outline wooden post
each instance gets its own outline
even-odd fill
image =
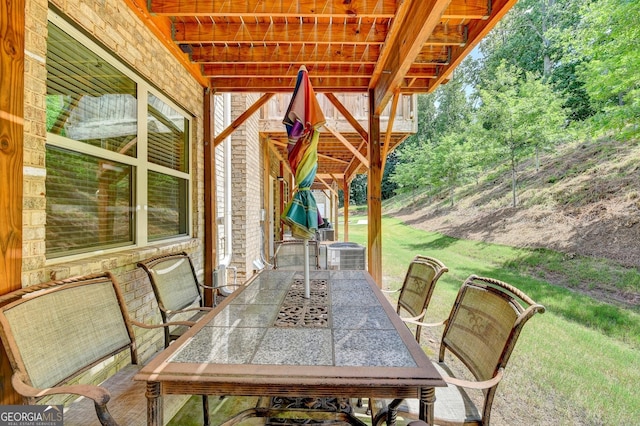
[[[373,88],[369,92],[369,138],[368,153],[369,159],[368,182],[368,269],[373,279],[380,288],[382,287],[382,241],[381,218],[381,179],[382,175],[381,166],[380,128],[380,116],[375,113],[376,109],[375,100],[375,92]]]
[[[215,127],[215,101],[214,94],[209,88],[205,88],[204,93],[204,109],[203,113],[204,139],[204,197],[205,201],[204,216],[204,280],[206,286],[214,286],[213,274],[218,262],[217,243],[217,219],[216,186],[215,147],[214,141]],[[205,306],[213,306],[213,292],[207,289],[204,300]]]
[[[348,232],[349,209],[350,197],[350,183],[345,177],[343,187],[343,199],[344,203],[343,210],[343,232],[344,236],[343,239],[346,243],[349,241]]]
[[[11,291],[21,288],[22,258],[23,156],[24,128],[24,97],[25,0],[16,0],[0,3],[0,47],[0,109],[0,294],[5,294]],[[4,405],[21,404],[22,399],[13,389],[11,383],[12,371],[4,349],[0,348],[0,404]]]
[[[337,241],[339,240],[339,229],[338,225],[339,207],[339,199],[337,189],[337,185],[335,182],[332,186],[335,191],[331,191],[332,209],[332,217],[334,232],[334,240]]]
[[[281,161],[279,161],[279,203],[278,218],[283,214],[285,208],[284,195],[285,197],[284,190],[284,171],[285,173],[284,163]],[[283,241],[284,233],[284,222],[280,219],[276,219],[278,220],[278,239]]]

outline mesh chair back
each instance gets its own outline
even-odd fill
[[[445,349],[449,350],[459,358],[479,381],[490,379],[495,376],[499,369],[504,368],[511,354],[523,325],[537,312],[544,312],[544,307],[536,303],[518,289],[510,285],[494,279],[474,276],[468,278],[460,289],[443,333],[439,356],[440,362],[444,360]]]
[[[440,261],[431,257],[418,255],[414,258],[410,264],[403,283],[398,300],[397,309],[399,315],[404,309],[413,317],[420,315],[427,307],[430,301],[433,291],[438,280],[449,269]],[[420,341],[421,326],[416,326],[416,341]]]
[[[26,373],[24,379],[37,388],[48,388],[60,384],[81,371],[132,345],[133,335],[129,326],[124,301],[111,274],[101,274],[60,281],[55,281],[25,288],[24,296],[0,308],[1,333],[13,368]]]
[[[288,240],[277,243],[276,251],[274,257],[274,269],[300,270],[304,270],[304,241],[300,240]],[[317,241],[313,240],[308,241],[309,249],[309,255],[308,262],[311,269],[320,269],[319,262],[319,250]]]
[[[187,253],[182,253],[163,256],[138,263],[148,274],[165,322],[166,320],[165,311],[173,311],[183,309],[196,303],[201,303],[201,296],[194,267]]]
[[[449,269],[436,259],[423,256],[418,256],[412,260],[405,276],[404,282],[399,296],[398,305],[399,313],[401,308],[407,311],[413,316],[419,315],[428,305],[437,281],[442,274]]]

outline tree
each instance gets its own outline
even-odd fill
[[[450,132],[442,137],[439,143],[433,152],[432,170],[435,178],[442,183],[449,193],[450,203],[453,207],[455,198],[455,189],[459,186],[463,179],[464,172],[468,167],[468,157],[474,154],[469,151],[466,145],[466,138],[469,133],[461,132]]]
[[[363,205],[367,204],[367,174],[359,174],[351,181],[350,188],[350,202],[356,205]]]
[[[513,206],[517,206],[517,181],[518,165],[523,158],[551,141],[558,133],[565,118],[560,101],[550,88],[531,73],[524,73],[520,70],[503,62],[497,69],[493,80],[487,83],[487,87],[480,90],[482,105],[479,110],[478,115],[483,129],[480,135],[486,143],[495,145],[497,154],[508,159],[512,177],[512,190]]]
[[[432,140],[436,133],[435,126],[435,120],[437,111],[435,104],[435,96],[432,94],[417,94],[417,132],[409,136],[402,144],[400,148],[402,149],[413,146],[419,145],[428,140]]]
[[[436,112],[433,125],[435,131],[431,136],[431,140],[438,141],[441,136],[466,126],[470,119],[471,111],[471,106],[467,98],[465,87],[464,73],[459,70],[454,71],[453,78],[446,84],[438,87],[435,93]],[[465,61],[464,67],[468,62]]]
[[[432,175],[429,169],[431,150],[430,143],[427,141],[423,143],[405,146],[402,150],[399,150],[397,154],[399,162],[396,166],[394,174],[390,178],[397,186],[397,191],[403,193],[410,192],[415,196],[419,189],[424,189],[429,190],[431,186]]]
[[[394,196],[397,188],[397,184],[390,179],[391,176],[395,171],[396,166],[398,162],[397,153],[396,155],[395,151],[388,154],[385,164],[381,186],[381,194],[382,200],[388,199]]]
[[[622,129],[628,124],[633,124],[632,131],[638,132],[637,126],[640,116],[640,50],[637,45],[640,38],[640,26],[638,20],[640,13],[640,1],[602,0],[602,1],[586,3],[582,10],[582,20],[574,36],[569,42],[569,46],[575,57],[586,58],[578,66],[577,73],[586,83],[587,93],[607,116],[605,127]]]
[[[570,108],[569,117],[572,121],[583,120],[594,113],[584,87],[584,82],[576,73],[576,65],[582,61],[581,57],[569,55],[566,46],[565,38],[574,36],[576,28],[580,20],[580,7],[586,0],[520,0],[480,44],[485,59],[484,64],[485,78],[492,76],[501,62],[505,61],[521,69],[541,76],[545,82],[551,82],[555,92],[563,96],[565,108]]]

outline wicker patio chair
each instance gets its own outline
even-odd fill
[[[488,425],[490,421],[491,409],[497,387],[503,377],[505,368],[523,327],[532,316],[545,311],[543,306],[534,302],[531,298],[517,288],[495,279],[472,275],[465,281],[460,289],[448,319],[444,321],[445,327],[441,338],[438,361],[435,365],[449,386],[442,388],[436,388],[435,423],[442,425]],[[374,415],[371,423],[375,426],[394,420],[396,413],[407,419],[418,419],[419,401],[415,400],[395,400],[384,407],[389,401],[370,400]],[[445,359],[445,352],[460,361],[476,380],[466,380],[455,377],[450,366]],[[477,389],[482,391],[482,404],[477,407],[464,389]],[[415,422],[416,426],[422,422]]]
[[[403,284],[400,289],[392,290],[382,290],[382,292],[387,294],[400,293],[398,298],[397,307],[397,313],[401,318],[410,328],[414,327],[415,340],[419,343],[423,324],[427,326],[431,325],[421,321],[425,316],[433,291],[438,280],[448,269],[441,261],[432,257],[420,255],[416,255],[410,263],[404,278]],[[362,406],[362,398],[358,398],[356,403],[358,407]],[[401,316],[408,313],[409,317]]]
[[[400,292],[397,304],[397,312],[406,323],[415,325],[415,338],[419,343],[422,326],[426,324],[421,321],[424,317],[436,284],[438,280],[448,269],[441,261],[432,257],[417,255],[411,262],[405,276],[403,284],[401,288],[397,290],[383,290],[383,292],[388,294]],[[410,317],[401,316],[406,312]]]

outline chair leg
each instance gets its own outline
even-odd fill
[[[208,395],[202,395],[203,411],[203,415],[204,419],[203,424],[205,426],[210,426],[209,416],[209,412]]]

